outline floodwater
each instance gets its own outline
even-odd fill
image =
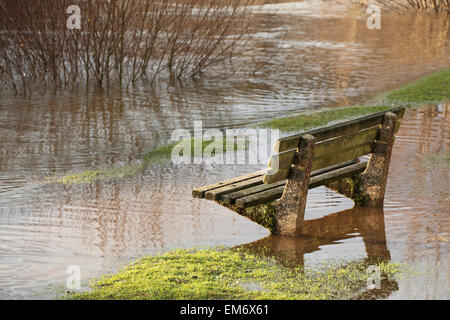
[[[0,299],[14,299],[52,297],[64,287],[68,266],[79,265],[83,281],[114,270],[143,255],[181,248],[224,245],[230,247],[243,245],[250,250],[271,255],[288,265],[313,265],[328,259],[355,259],[380,256],[416,268],[417,276],[387,284],[377,298],[448,299],[450,222],[448,193],[450,181],[448,166],[442,155],[449,152],[449,121],[450,103],[407,111],[396,140],[391,163],[384,210],[352,209],[353,202],[323,187],[310,190],[306,210],[307,234],[301,239],[290,239],[270,236],[267,230],[211,202],[192,198],[190,189],[263,168],[256,165],[175,165],[165,162],[153,164],[133,177],[84,185],[44,184],[45,178],[51,175],[129,164],[138,161],[145,152],[168,141],[174,129],[192,129],[194,120],[203,120],[203,128],[241,128],[269,119],[330,105],[336,106],[356,103],[376,94],[396,87],[450,64],[450,40],[448,19],[431,15],[382,13],[382,30],[367,30],[365,12],[338,2],[308,0],[294,3],[265,5],[253,50],[239,59],[246,68],[237,68],[233,74],[221,67],[197,81],[162,85],[158,90],[140,86],[125,91],[112,88],[82,92],[15,97],[2,93],[0,102]]]

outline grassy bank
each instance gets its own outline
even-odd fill
[[[436,73],[431,74],[411,83],[390,92],[379,95],[375,99],[379,105],[367,105],[344,107],[328,108],[323,110],[303,113],[290,117],[274,119],[261,124],[258,126],[265,128],[279,129],[283,131],[294,131],[307,130],[315,127],[324,126],[334,121],[349,119],[369,114],[386,110],[395,106],[418,107],[424,104],[435,104],[450,101],[450,68],[446,68]]]
[[[446,68],[440,71],[424,77],[418,80],[408,84],[400,88],[390,92],[385,95],[387,101],[391,103],[400,104],[408,104],[411,106],[427,103],[429,104],[450,101],[450,68]]]
[[[104,277],[92,283],[92,291],[67,296],[71,299],[351,299],[367,291],[367,280],[369,276],[366,272],[369,263],[362,260],[346,264],[335,263],[324,266],[318,270],[300,269],[288,269],[272,259],[259,257],[241,250],[224,250],[206,249],[204,250],[176,250],[163,255],[146,257],[128,266],[114,275]],[[384,280],[394,281],[401,271],[400,266],[392,263],[378,263]]]
[[[312,112],[306,112],[295,116],[270,120],[259,125],[260,127],[265,128],[279,129],[283,131],[290,131],[305,130],[326,125],[331,122],[343,119],[347,119],[361,116],[386,110],[392,107],[388,106],[353,106],[351,107],[335,108]]]

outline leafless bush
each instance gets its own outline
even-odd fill
[[[252,21],[256,0],[172,0],[168,1],[142,0],[0,0],[0,89],[4,88],[31,93],[35,84],[45,88],[51,86],[61,89],[81,83],[102,85],[107,82],[116,81],[122,85],[127,85],[141,78],[148,78],[152,83],[166,71],[172,77],[180,78],[189,75],[197,75],[210,65],[234,54],[237,49],[241,49],[251,33]],[[81,30],[68,30],[66,23],[69,16],[66,11],[69,6],[74,4],[80,7],[82,15]]]

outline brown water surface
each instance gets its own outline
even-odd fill
[[[216,68],[200,80],[174,84],[164,84],[156,90],[140,85],[128,90],[106,89],[17,97],[2,93],[0,104],[0,298],[26,298],[53,297],[55,289],[63,289],[69,265],[80,265],[83,280],[111,271],[142,255],[180,248],[223,245],[230,246],[246,245],[250,249],[272,255],[289,265],[313,265],[328,259],[354,259],[379,256],[417,267],[421,271],[419,277],[397,281],[379,298],[448,298],[449,184],[448,160],[432,155],[449,153],[449,103],[407,112],[397,137],[390,170],[384,211],[352,209],[353,202],[323,187],[310,190],[307,203],[308,235],[296,240],[270,237],[267,230],[211,202],[191,198],[192,188],[256,170],[258,166],[215,166],[201,165],[179,166],[164,162],[153,164],[133,177],[84,185],[42,184],[46,176],[129,164],[154,147],[167,142],[173,130],[179,128],[192,129],[194,120],[203,120],[203,128],[243,127],[269,119],[323,106],[355,103],[380,92],[394,88],[420,76],[450,65],[448,19],[431,15],[382,13],[382,30],[368,30],[365,23],[366,13],[338,2],[309,0],[295,3],[267,5],[259,25],[255,50],[241,58],[252,71],[240,69],[230,76],[228,68]]]

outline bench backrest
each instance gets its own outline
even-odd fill
[[[313,155],[312,170],[314,171],[360,157],[361,156],[372,153],[373,145],[379,134],[379,130],[385,115],[388,112],[396,113],[397,119],[395,132],[397,132],[400,124],[398,120],[404,116],[404,107],[398,107],[329,126],[316,129],[279,139],[276,143],[274,148],[274,152],[269,162],[269,168],[263,178],[264,183],[268,184],[287,179],[299,144],[301,139],[305,134],[309,134],[315,137],[315,143]]]

